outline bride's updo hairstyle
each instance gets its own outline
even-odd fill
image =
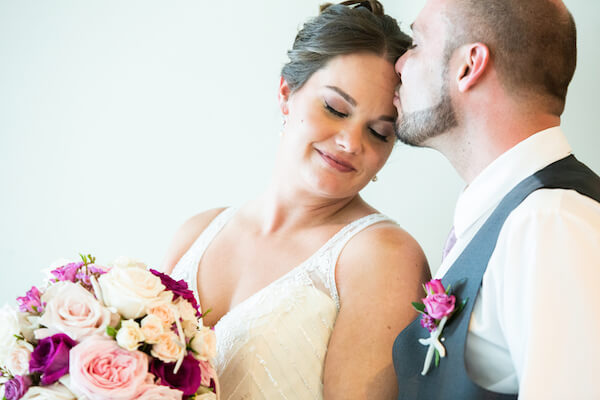
[[[401,31],[396,20],[384,13],[383,5],[377,0],[368,1],[345,1],[339,4],[325,4],[321,6],[319,15],[307,21],[297,35],[292,48],[288,53],[290,61],[284,65],[281,74],[288,84],[292,91],[300,89],[313,73],[326,65],[328,61],[337,56],[361,52],[372,53],[383,57],[393,64],[408,48],[412,44],[411,38]]]

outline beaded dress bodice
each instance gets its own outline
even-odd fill
[[[222,400],[240,399],[322,399],[322,382],[324,362],[328,344],[340,305],[335,279],[335,266],[342,250],[350,238],[368,226],[389,219],[381,214],[370,214],[345,226],[304,262],[237,305],[224,315],[215,326],[217,341],[217,356],[214,361],[219,376]],[[229,208],[218,215],[200,235],[178,263],[171,274],[174,279],[185,279],[198,299],[197,276],[199,263],[207,247],[235,213],[235,209]]]

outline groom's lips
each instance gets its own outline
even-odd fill
[[[356,170],[352,164],[341,159],[329,153],[322,151],[318,149],[315,149],[320,156],[322,157],[325,162],[335,169],[341,172],[346,173],[351,172]]]

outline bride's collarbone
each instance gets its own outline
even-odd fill
[[[314,235],[310,237],[299,235],[288,240],[267,240],[263,238],[240,237],[238,241],[231,237],[218,238],[207,249],[198,266],[198,285],[202,308],[210,308],[211,312],[206,316],[204,322],[208,325],[214,325],[225,315],[235,307],[289,273],[313,255],[335,233],[327,232],[322,235]]]

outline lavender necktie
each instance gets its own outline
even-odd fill
[[[455,230],[453,226],[446,240],[442,255],[442,261],[444,260],[455,244],[457,240],[457,238],[455,234]]]

